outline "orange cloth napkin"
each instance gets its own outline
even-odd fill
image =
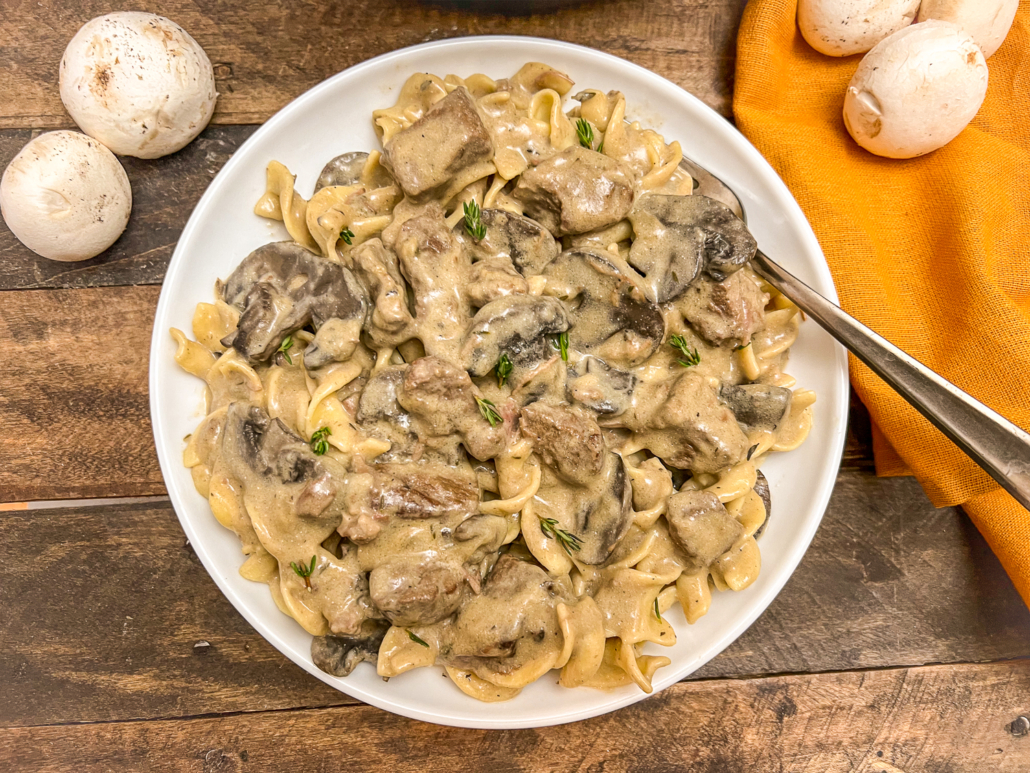
[[[781,175],[801,205],[821,243],[835,279],[843,309],[1021,427],[1030,429],[1030,0],[1023,0],[1008,39],[989,61],[989,94],[976,119],[954,142],[928,156],[903,161],[878,158],[857,146],[847,133],[842,119],[843,94],[862,57],[831,58],[814,51],[804,40],[796,24],[797,0],[750,0],[739,32],[734,109],[738,126]],[[1030,515],[969,459],[861,363],[851,357],[852,383],[874,421],[874,449],[880,474],[915,474],[936,506],[962,504],[1001,561],[1025,601],[1030,606]],[[791,256],[770,256],[788,263]]]

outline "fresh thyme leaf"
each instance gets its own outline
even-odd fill
[[[466,231],[477,243],[485,237],[486,229],[481,220],[481,209],[475,200],[463,203],[464,219],[464,223]]]
[[[499,423],[503,423],[503,418],[496,409],[495,404],[490,400],[476,396],[475,399],[478,405],[480,412],[485,419],[489,422],[491,427],[495,426]]]
[[[654,603],[654,611],[657,619],[661,624],[662,619],[659,607],[659,602],[657,596]]]
[[[506,353],[502,353],[496,366],[495,369],[498,381],[498,387],[503,387],[506,381],[512,373],[513,367],[511,360]]]
[[[414,633],[406,629],[407,634],[412,641],[424,647],[429,648],[430,645]]]
[[[603,153],[604,142],[603,138],[602,140],[599,144],[597,150],[598,153]]]
[[[758,447],[758,443],[749,448],[747,453],[746,460],[750,461],[754,453]]]
[[[669,342],[670,346],[678,350],[683,354],[685,359],[679,359],[678,361],[681,366],[688,367],[699,365],[701,361],[700,355],[696,348],[691,351],[686,340],[682,335],[675,334],[670,337]]]
[[[347,245],[351,245],[354,237],[354,233],[348,227],[344,227],[340,233],[340,237]]]
[[[294,342],[291,336],[287,336],[282,342],[278,350],[278,351],[282,353],[287,362],[292,366],[293,364],[292,357],[288,352],[293,346]]]
[[[593,149],[594,134],[592,126],[584,119],[579,118],[576,125],[577,136],[579,141],[582,146],[588,149]]]
[[[310,442],[311,450],[317,455],[323,455],[328,452],[329,445],[326,439],[331,433],[330,427],[322,427],[312,434]]]
[[[746,344],[738,345],[733,348],[734,352],[742,350],[752,345],[750,341]]]
[[[573,534],[559,527],[558,523],[555,519],[547,518],[540,518],[541,529],[545,534],[556,540],[567,553],[571,556],[572,551],[579,551],[582,546],[582,542],[580,538]]]
[[[560,352],[561,358],[564,361],[568,362],[568,348],[569,344],[568,331],[563,332],[551,339],[551,343],[552,347]]]
[[[310,577],[315,569],[317,556],[313,555],[309,567],[304,561],[299,565],[295,562],[291,562],[291,566],[294,572],[300,577],[304,579],[306,588],[311,590]]]

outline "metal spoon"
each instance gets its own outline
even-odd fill
[[[752,262],[754,270],[790,299],[888,384],[989,474],[1025,508],[1030,510],[1030,435],[875,333],[813,290],[758,250]],[[718,178],[685,157],[681,165],[700,183],[697,192],[724,203],[746,222],[742,205],[732,190]]]

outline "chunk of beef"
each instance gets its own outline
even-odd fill
[[[634,193],[631,179],[614,159],[577,145],[570,147],[522,174],[513,192],[514,197],[523,203],[527,215],[540,222],[555,236],[581,233],[604,227],[624,218],[632,206]]]
[[[624,426],[634,431],[634,440],[674,467],[695,472],[715,473],[741,461],[746,455],[748,440],[730,409],[719,401],[717,393],[704,378],[697,374],[688,372],[680,376],[671,386],[667,383],[649,387],[639,395],[636,407],[610,422],[613,426]]]
[[[729,550],[745,533],[741,524],[732,517],[714,494],[703,491],[682,491],[669,498],[666,516],[672,541],[699,566],[707,567]]]
[[[507,425],[510,419],[492,427],[481,413],[476,399],[478,391],[465,370],[437,357],[426,357],[417,360],[410,365],[398,396],[399,403],[416,419],[414,426],[421,440],[431,448],[449,442],[453,434],[458,433],[471,456],[483,460],[494,458],[504,449]],[[504,406],[496,406],[503,418]]]
[[[524,295],[528,293],[528,284],[524,277],[515,269],[510,259],[501,257],[493,257],[480,260],[472,265],[469,283],[466,289],[467,298],[475,307],[481,307],[490,302],[509,295]]]
[[[410,339],[414,333],[414,320],[407,306],[406,285],[400,271],[396,255],[384,246],[380,239],[376,238],[367,241],[356,247],[351,254],[355,272],[366,288],[373,304],[367,332],[374,345],[380,348],[393,348]]]
[[[413,198],[431,194],[446,187],[460,188],[487,173],[489,169],[475,170],[489,162],[493,155],[493,147],[490,136],[477,111],[473,98],[464,87],[459,87],[435,104],[426,114],[411,126],[392,137],[383,150],[383,163],[394,175],[406,195]],[[472,179],[464,180],[470,172],[474,173]]]
[[[460,567],[445,562],[425,559],[420,556],[408,558],[395,558],[374,568],[369,576],[370,595],[375,607],[397,626],[426,625],[441,621],[455,612],[461,602],[466,579]]]
[[[764,309],[769,298],[745,272],[737,272],[719,283],[703,277],[687,288],[674,303],[677,310],[701,336],[716,346],[726,341],[747,343],[753,334],[764,326]]]
[[[388,366],[370,378],[361,393],[355,417],[357,424],[370,436],[390,442],[392,447],[387,453],[378,457],[379,461],[402,461],[410,459],[416,452],[417,438],[411,426],[411,418],[397,400],[397,394],[406,374],[406,366]]]
[[[605,445],[600,428],[595,420],[583,410],[565,406],[536,402],[522,408],[520,425],[522,433],[533,442],[534,448],[546,464],[552,467],[562,477],[572,483],[587,486],[596,480],[603,467],[605,455]]]

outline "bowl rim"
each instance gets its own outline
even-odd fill
[[[441,725],[479,729],[513,729],[550,726],[578,721],[614,711],[652,696],[693,673],[729,646],[767,609],[793,575],[810,544],[828,506],[845,445],[848,410],[848,362],[845,350],[834,342],[834,363],[827,371],[833,383],[832,397],[842,406],[836,415],[825,471],[812,504],[817,517],[791,541],[788,559],[779,565],[780,577],[749,607],[745,615],[721,631],[702,656],[677,669],[674,664],[661,671],[650,696],[640,691],[601,702],[586,709],[554,713],[529,721],[474,716],[478,703],[471,698],[468,716],[445,715],[410,706],[364,690],[319,670],[310,660],[299,661],[267,622],[236,593],[227,579],[216,570],[206,545],[197,536],[187,515],[188,505],[173,480],[172,469],[182,460],[166,449],[169,439],[160,408],[162,385],[159,375],[160,361],[166,341],[166,326],[159,323],[167,317],[173,300],[170,288],[187,266],[185,246],[199,227],[202,213],[224,194],[222,188],[233,171],[244,162],[245,150],[260,142],[263,135],[291,120],[293,114],[331,90],[338,80],[360,76],[416,54],[447,48],[459,56],[462,50],[484,45],[514,45],[532,48],[522,59],[527,62],[539,47],[569,51],[618,65],[639,77],[672,86],[684,102],[726,136],[750,168],[763,175],[781,193],[779,203],[799,226],[793,229],[808,251],[820,258],[811,268],[820,277],[823,295],[835,303],[839,303],[833,279],[816,236],[796,200],[775,170],[731,122],[678,84],[642,66],[600,50],[555,39],[514,35],[480,35],[438,40],[397,49],[353,65],[321,81],[282,107],[238,147],[205,190],[179,237],[168,266],[155,313],[148,372],[151,421],[160,468],[176,516],[207,572],[230,603],[267,642],[301,668],[339,691],[384,710],[413,719]]]

